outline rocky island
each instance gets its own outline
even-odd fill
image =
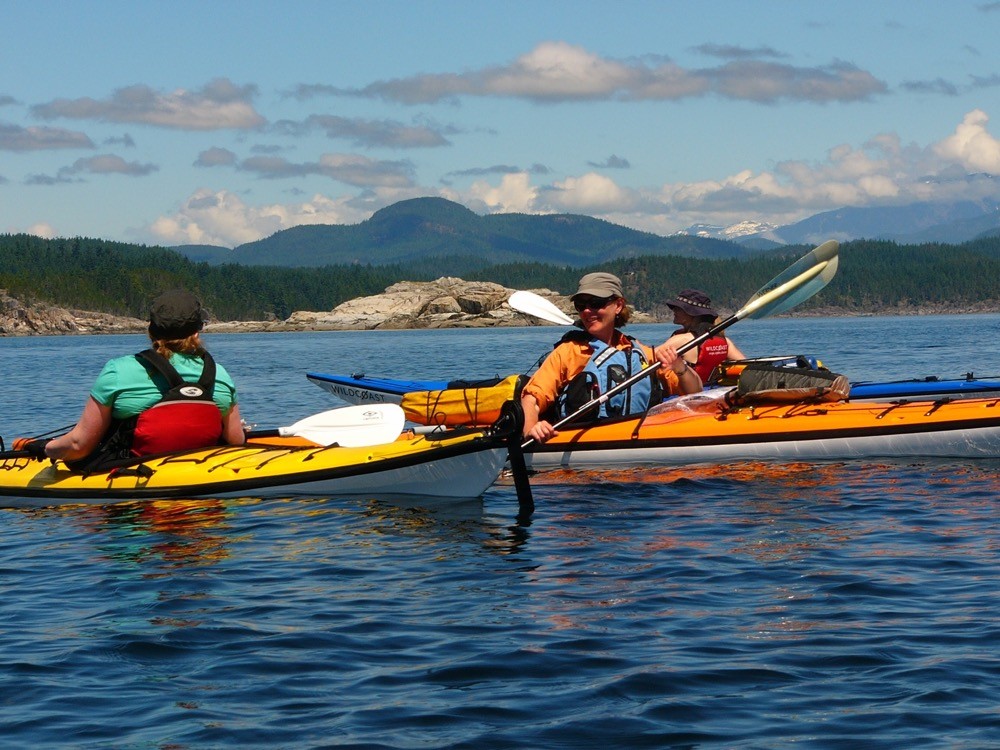
[[[328,311],[295,311],[286,320],[224,321],[213,318],[206,325],[206,332],[261,332],[457,328],[550,325],[543,320],[513,310],[506,301],[514,290],[492,282],[468,281],[454,277],[443,277],[429,282],[397,282],[379,294],[349,300]],[[118,333],[145,333],[147,320],[97,312],[69,309],[41,302],[26,302],[10,296],[6,290],[0,288],[0,336],[113,334]],[[980,314],[1000,312],[1000,302],[986,300],[974,305],[957,306],[948,304],[900,305],[862,311],[820,306],[797,314],[815,316],[876,315]],[[547,289],[529,290],[543,297],[572,317],[576,315],[568,296]],[[670,322],[666,319],[636,310],[631,318],[634,323]]]
[[[0,336],[49,335],[98,334],[144,332],[149,322],[140,319],[95,312],[69,309],[41,302],[32,303],[24,302],[9,295],[6,290],[0,288]]]
[[[206,332],[270,332],[340,330],[409,329],[546,325],[545,321],[513,310],[506,302],[514,290],[492,282],[468,281],[453,277],[444,277],[428,282],[399,282],[390,286],[381,294],[349,300],[328,311],[296,311],[285,320],[257,321],[228,321],[210,320],[206,325]],[[43,303],[28,304],[12,297],[4,290],[0,290],[0,336],[129,333],[146,332],[146,320],[63,308]],[[568,297],[546,289],[532,290],[571,316],[574,311]],[[652,316],[637,312],[633,317],[634,322],[657,322]]]

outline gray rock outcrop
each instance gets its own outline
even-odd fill
[[[453,277],[443,277],[431,282],[399,282],[389,287],[381,294],[349,300],[327,312],[295,312],[284,323],[292,329],[351,330],[514,326],[537,325],[545,322],[514,310],[506,303],[513,290],[492,282],[468,281]],[[562,308],[568,307],[568,299],[543,289],[534,291]]]
[[[492,282],[468,281],[453,277],[443,277],[431,282],[398,282],[380,294],[349,300],[326,312],[297,311],[285,320],[208,322],[205,332],[268,332],[318,330],[427,329],[434,328],[518,326],[551,325],[541,319],[518,312],[510,307],[507,300],[514,290]],[[147,320],[61,308],[43,303],[28,304],[9,296],[5,290],[0,290],[0,336],[115,333],[146,333]],[[546,289],[531,290],[573,317],[574,311],[568,297]],[[632,322],[656,322],[649,315],[635,313]]]
[[[77,334],[145,332],[149,322],[140,319],[118,316],[96,312],[67,309],[43,303],[27,304],[9,295],[6,290],[0,288],[0,336]]]

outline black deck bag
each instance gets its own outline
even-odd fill
[[[766,362],[754,362],[747,365],[739,375],[734,400],[740,404],[751,404],[773,402],[827,402],[843,400],[849,398],[850,386],[847,377],[824,369],[818,369],[776,366]]]

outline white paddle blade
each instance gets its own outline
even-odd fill
[[[839,243],[834,240],[829,240],[809,252],[769,281],[750,298],[749,303],[791,280],[800,276],[805,272],[825,261],[830,261],[837,257],[839,252]]]
[[[735,316],[740,319],[750,319],[761,318],[780,314],[789,310],[815,295],[831,281],[837,272],[839,261],[839,243],[831,240],[818,247],[803,257],[760,289]]]
[[[297,436],[322,445],[331,445],[335,443],[343,447],[359,447],[383,444],[394,441],[401,434],[405,421],[405,413],[398,404],[373,404],[339,408],[310,416],[288,427],[282,427],[277,430],[281,436]]]
[[[574,325],[574,320],[558,308],[549,300],[537,294],[527,291],[516,291],[509,296],[508,303],[511,308],[528,315],[561,325]]]

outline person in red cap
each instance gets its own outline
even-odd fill
[[[673,310],[674,322],[682,327],[673,333],[666,343],[677,349],[711,329],[718,319],[718,314],[711,306],[711,299],[703,292],[696,289],[684,289],[673,299],[665,304]],[[722,332],[704,341],[697,347],[686,352],[682,355],[697,373],[703,382],[707,382],[715,367],[725,360],[737,360],[746,358],[739,348]]]
[[[207,318],[199,300],[192,293],[182,290],[172,290],[159,295],[151,304],[148,332],[152,347],[140,353],[111,359],[105,365],[94,384],[79,421],[68,433],[50,440],[17,439],[14,450],[26,450],[37,458],[63,459],[82,470],[93,470],[110,461],[132,457],[219,444],[243,444],[245,437],[234,382],[222,365],[216,364],[201,342],[200,333]]]
[[[580,420],[586,420],[640,413],[660,401],[665,394],[686,394],[700,391],[703,383],[672,345],[664,344],[653,350],[617,329],[627,323],[631,315],[619,278],[611,273],[598,272],[584,275],[571,299],[580,316],[581,331],[567,333],[544,361],[522,390],[521,403],[524,413],[524,435],[542,443],[558,433],[552,424],[571,414],[614,386],[625,381],[655,361],[661,363],[656,373],[637,382],[586,413]]]

